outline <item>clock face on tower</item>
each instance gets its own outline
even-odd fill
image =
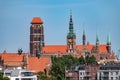
[[[68,39],[68,42],[71,43],[72,41],[72,39]]]

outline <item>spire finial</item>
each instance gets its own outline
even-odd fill
[[[70,22],[72,22],[72,10],[70,8]]]
[[[70,16],[72,16],[72,10],[70,8]]]
[[[86,45],[86,40],[85,29],[83,29],[83,38],[82,36],[83,41],[83,45]]]

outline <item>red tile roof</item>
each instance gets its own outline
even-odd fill
[[[106,46],[108,45],[103,45],[105,44],[101,45],[100,44],[99,49],[100,53],[107,53],[107,50]]]
[[[55,53],[62,52],[62,53],[66,52],[67,48],[67,46],[65,45],[45,45],[47,46],[43,47],[42,52],[49,53]]]
[[[47,66],[51,64],[51,57],[49,56],[42,56],[38,59],[37,57],[30,57],[29,55],[28,60],[28,64],[27,68],[35,71],[36,73],[40,71],[44,71],[45,67],[46,68],[50,66]],[[6,65],[11,66],[19,66],[23,64],[24,62],[24,57],[27,55],[25,53],[20,55],[16,53],[7,53],[5,50],[1,55],[0,53],[0,58],[3,60]]]
[[[58,52],[65,53],[67,49],[67,45],[47,45],[43,47],[42,52],[47,53],[57,53]],[[102,44],[100,46],[99,44],[99,49],[100,53],[107,53],[106,45]],[[96,46],[94,45],[88,44],[90,45],[86,45],[87,50],[92,50],[93,46]],[[83,45],[77,45],[77,47],[76,45],[77,49],[82,50],[83,49]]]
[[[40,17],[34,17],[32,20],[31,24],[42,24],[43,22]]]
[[[49,56],[42,56],[38,59],[37,57],[29,57],[28,64],[28,69],[34,70],[35,72],[44,71],[44,69],[48,67],[49,64],[50,66],[51,60]]]
[[[4,61],[5,62],[22,62],[24,57],[24,55],[22,54],[20,55],[16,53],[4,53],[0,55],[1,57]]]

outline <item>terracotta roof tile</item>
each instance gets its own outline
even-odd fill
[[[23,55],[19,55],[16,53],[8,53],[4,54],[4,52],[1,56],[5,63],[6,62],[22,62],[23,60],[23,56],[25,55],[21,54]]]
[[[46,69],[48,64],[49,65],[51,61],[50,57],[48,56],[42,56],[38,59],[37,57],[29,57],[28,64],[28,69],[34,70],[35,72],[44,71],[45,67]]]
[[[40,71],[44,71],[45,67],[46,68],[50,66],[47,66],[51,64],[51,57],[49,56],[42,56],[38,59],[37,57],[30,57],[29,55],[28,60],[28,64],[27,68],[35,71],[36,73]],[[23,64],[24,60],[24,55],[27,55],[25,53],[20,55],[19,55],[16,53],[7,53],[7,51],[4,55],[4,53],[0,54],[1,59],[4,60],[4,64],[6,64],[10,66],[21,66]]]
[[[60,52],[65,53],[67,49],[67,45],[45,45],[47,46],[43,47],[42,52],[49,53],[55,53]],[[107,53],[106,45],[102,44],[100,46],[99,44],[99,49],[100,53]],[[86,45],[86,47],[88,50],[92,50],[93,46],[96,46],[94,45],[88,44],[90,45]],[[77,49],[82,50],[83,49],[83,45],[77,45]]]
[[[23,62],[8,62],[4,63],[4,65],[7,64],[7,66],[19,66],[23,65]]]
[[[105,44],[101,45],[100,44],[99,49],[100,53],[107,53],[107,51],[106,46],[108,45],[103,45]]]
[[[60,52],[65,53],[67,49],[67,46],[65,45],[45,45],[47,46],[43,47],[42,52],[49,53],[55,53]]]
[[[40,17],[34,17],[32,20],[31,24],[38,24],[36,23],[41,24],[43,23],[43,22]]]

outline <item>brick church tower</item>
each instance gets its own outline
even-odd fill
[[[39,52],[41,51],[39,51],[41,46],[40,43],[42,43],[42,48],[44,45],[44,32],[43,23],[41,19],[42,18],[36,17],[35,16],[32,20],[30,28],[30,55],[33,56],[37,56],[38,51]]]

